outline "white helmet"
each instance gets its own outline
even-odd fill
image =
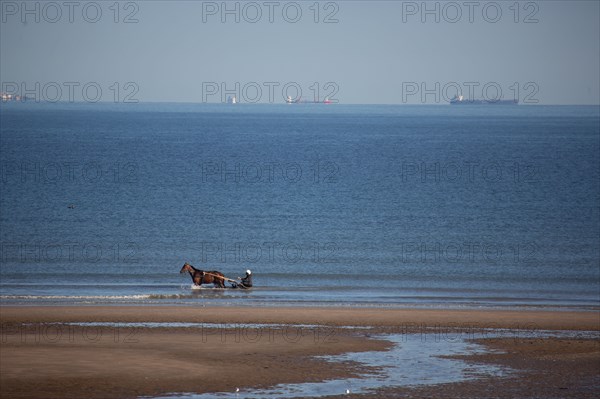
[[[246,274],[251,275],[251,271],[249,268],[247,271],[246,269]]]

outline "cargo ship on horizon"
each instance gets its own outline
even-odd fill
[[[286,103],[289,104],[304,103],[302,104],[310,103],[327,104],[331,104],[334,102],[331,100],[327,97],[322,101],[312,100],[314,101],[306,100],[302,100],[302,98],[293,99],[290,95],[286,99]]]
[[[518,105],[519,101],[517,99],[509,100],[488,100],[472,99],[474,100],[465,99],[463,95],[458,95],[450,100],[450,105]]]

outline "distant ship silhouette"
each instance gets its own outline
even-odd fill
[[[455,105],[516,105],[520,102],[517,100],[483,100],[475,99],[471,100],[465,99],[463,95],[458,96],[458,95],[450,100],[450,104]]]

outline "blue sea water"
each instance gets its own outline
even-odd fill
[[[468,307],[511,306],[597,308],[600,304],[600,108],[592,106],[372,106],[305,104],[283,105],[135,104],[61,104],[5,103],[0,105],[1,183],[0,189],[1,303],[174,303],[197,304]],[[190,276],[178,274],[185,261],[203,270],[218,270],[235,279],[250,267],[256,286],[251,290],[192,289]]]

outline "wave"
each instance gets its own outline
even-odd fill
[[[197,296],[196,295],[186,294],[150,294],[147,299],[188,299],[197,298]]]
[[[0,300],[52,300],[65,299],[90,300],[136,300],[151,299],[152,295],[148,294],[141,294],[137,295],[0,295]]]

